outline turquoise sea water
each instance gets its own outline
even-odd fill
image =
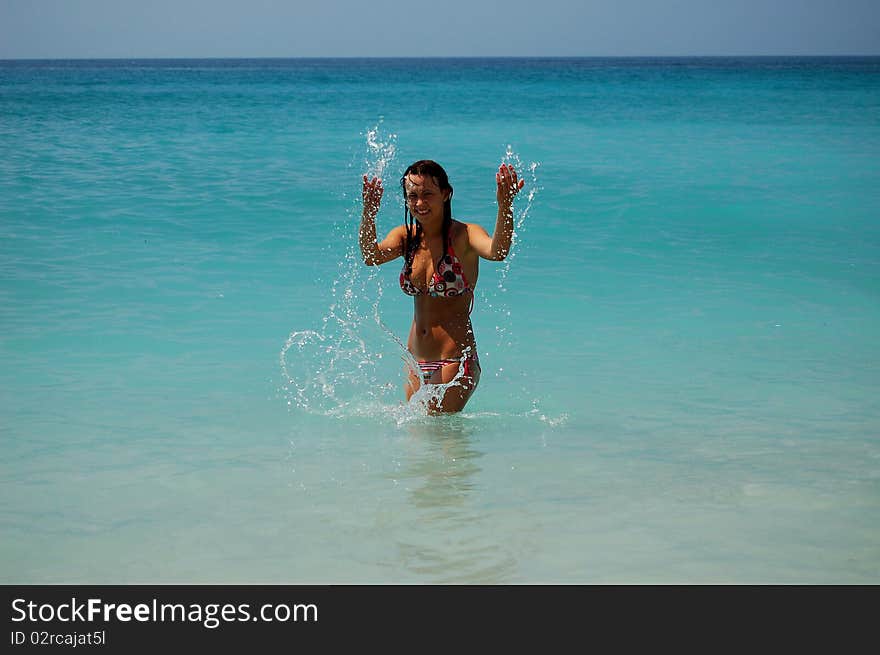
[[[487,583],[590,582],[879,583],[880,562],[880,59],[758,59],[0,61],[0,582]],[[398,261],[376,270],[359,265],[355,251],[362,173],[382,173],[387,190],[378,230],[383,233],[403,219],[395,181],[407,164],[422,157],[439,160],[451,176],[455,217],[491,228],[494,220],[494,172],[501,160],[518,163],[528,182],[518,201],[514,254],[504,263],[482,262],[473,319],[483,370],[481,385],[462,416],[429,418],[403,404],[401,347],[412,317],[412,300],[397,289]]]

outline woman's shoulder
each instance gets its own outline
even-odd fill
[[[453,220],[452,240],[457,252],[469,255],[474,252],[474,244],[488,238],[488,234],[484,228],[478,224]]]
[[[405,238],[405,226],[402,225],[391,228],[379,245],[382,248],[402,248]]]
[[[471,223],[464,221],[453,219],[452,222],[453,234],[461,234],[468,233],[475,229],[479,230],[484,229],[476,223]]]
[[[453,220],[453,238],[466,238],[469,240],[475,235],[488,235],[487,231],[480,225],[476,223],[470,223],[462,221]]]
[[[451,224],[450,237],[454,242],[463,241],[467,241],[470,229],[470,224],[456,219],[453,219]]]
[[[407,229],[406,225],[401,224],[401,225],[396,226],[391,229],[388,234],[389,237],[404,237],[406,233]]]

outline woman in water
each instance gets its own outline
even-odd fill
[[[421,160],[408,167],[400,180],[405,202],[405,223],[391,230],[383,240],[377,243],[375,222],[383,192],[382,181],[376,177],[363,177],[363,214],[359,235],[362,257],[366,265],[380,265],[402,256],[404,261],[399,283],[403,292],[414,297],[414,317],[408,340],[408,349],[418,362],[419,375],[410,370],[405,389],[407,400],[424,384],[448,384],[454,380],[439,400],[430,402],[429,412],[456,412],[462,410],[477,386],[481,371],[470,317],[480,258],[495,261],[502,261],[510,250],[513,233],[513,199],[524,184],[512,166],[501,165],[496,175],[498,212],[493,236],[477,224],[460,222],[452,218],[451,201],[453,189],[443,168],[434,161]]]

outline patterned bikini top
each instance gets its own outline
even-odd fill
[[[473,291],[465,278],[461,263],[455,254],[450,236],[447,247],[447,251],[435,265],[435,272],[428,286],[427,294],[415,286],[411,280],[414,251],[409,258],[405,258],[404,264],[399,280],[402,291],[410,296],[427,295],[434,297],[454,297]]]

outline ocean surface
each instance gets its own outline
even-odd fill
[[[4,61],[0,69],[0,583],[880,583],[880,58],[689,58],[685,59],[452,59]],[[472,318],[484,373],[477,392],[461,415],[431,418],[402,398],[405,342],[413,304],[396,286],[400,263],[364,268],[356,251],[362,174],[379,174],[386,180],[380,234],[403,221],[399,177],[409,162],[437,159],[451,176],[454,217],[492,229],[495,215],[494,173],[501,161],[516,164],[527,182],[517,201],[515,249],[505,262],[482,262]]]

